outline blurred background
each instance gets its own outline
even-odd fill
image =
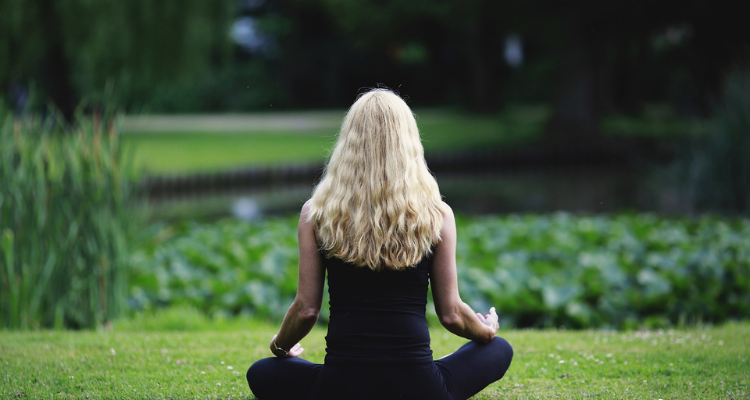
[[[750,29],[733,1],[593,2],[454,0],[267,0],[163,1],[5,0],[0,4],[0,85],[2,104],[2,183],[3,285],[5,326],[92,326],[129,310],[147,310],[178,304],[206,312],[278,317],[294,290],[294,262],[293,217],[316,183],[347,107],[367,88],[388,87],[398,92],[416,112],[428,161],[446,201],[465,218],[459,222],[471,240],[465,243],[467,274],[462,279],[474,305],[508,303],[507,326],[622,326],[642,323],[651,316],[655,324],[747,317],[748,281],[748,212],[750,208]],[[695,268],[718,282],[707,312],[694,296],[707,291],[689,270]],[[36,265],[35,279],[15,290],[23,265]],[[586,264],[598,272],[575,273],[577,282],[562,277]],[[254,231],[270,223],[279,236]],[[58,298],[41,293],[56,281]],[[520,243],[535,231],[538,246]],[[88,234],[91,244],[84,251],[77,247]],[[692,296],[696,309],[678,305]]]
[[[125,142],[138,148],[136,157],[149,176],[160,178],[166,173],[192,173],[271,165],[322,164],[346,109],[365,88],[386,86],[402,94],[418,114],[431,166],[442,182],[447,199],[465,212],[545,211],[561,209],[595,212],[632,209],[684,214],[707,202],[734,212],[747,208],[746,191],[743,205],[703,199],[694,189],[679,193],[674,170],[651,175],[652,167],[673,165],[678,155],[689,157],[688,139],[707,135],[726,88],[728,79],[746,80],[750,31],[732,2],[577,2],[566,6],[553,1],[512,2],[284,0],[165,1],[161,2],[4,1],[0,37],[0,85],[5,103],[20,115],[56,109],[70,122],[78,111],[89,115],[100,109],[115,109],[126,116],[119,127]],[[253,178],[215,178],[147,181],[154,201],[242,192]],[[277,173],[291,201],[260,200],[260,210],[295,210],[316,176],[283,172]],[[227,213],[235,200],[214,200],[205,213]]]

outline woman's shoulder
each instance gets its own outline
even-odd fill
[[[441,210],[444,217],[449,215],[449,216],[453,217],[453,211],[451,207],[444,201],[441,201]]]
[[[452,208],[446,203],[442,201],[442,214],[443,218],[442,225],[440,232],[440,239],[438,245],[447,237],[455,237],[456,225],[455,221],[455,217]]]
[[[443,219],[443,228],[445,228],[447,222],[448,223],[456,223],[454,222],[455,220],[454,213],[452,209],[446,202],[442,201],[441,202],[441,211]]]
[[[314,219],[315,220],[314,216],[319,214],[321,210],[319,204],[315,204],[312,198],[306,200],[301,209],[300,214],[301,219],[312,223]]]
[[[312,199],[308,199],[304,204],[301,209],[300,213],[299,226],[300,229],[311,229],[315,226],[312,216],[313,211],[312,208]]]
[[[308,216],[311,210],[312,206],[312,198],[311,198],[307,200],[306,200],[301,209],[301,215],[306,216]]]

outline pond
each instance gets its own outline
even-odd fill
[[[444,199],[458,213],[474,215],[516,213],[541,213],[561,210],[580,213],[612,213],[626,211],[651,211],[666,214],[682,214],[689,211],[676,186],[668,177],[668,173],[651,173],[623,167],[569,167],[565,168],[508,171],[484,173],[440,174],[437,178]],[[240,189],[216,195],[194,195],[152,202],[149,206],[153,219],[214,219],[232,216],[250,220],[261,218],[268,215],[281,215],[297,213],[306,199],[312,194],[313,182],[309,183],[274,185],[262,189],[246,190]]]

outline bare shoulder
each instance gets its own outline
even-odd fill
[[[304,204],[302,207],[301,214],[302,215],[306,216],[310,214],[309,213],[312,207],[312,199],[308,199]]]
[[[314,224],[311,217],[312,201],[311,199],[308,199],[302,207],[300,214],[300,218],[299,223],[300,227],[304,226],[308,226],[312,227]]]
[[[454,214],[452,208],[446,203],[442,201],[442,214],[443,218],[441,231],[440,232],[440,243],[447,239],[452,240],[455,236],[456,227]]]
[[[452,209],[447,203],[443,202],[442,203],[443,228],[443,230],[444,230],[451,225],[455,225],[455,220],[454,213]]]
[[[444,218],[447,217],[454,218],[454,214],[452,209],[446,202],[442,201],[442,213]]]

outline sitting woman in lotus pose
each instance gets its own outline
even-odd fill
[[[344,120],[337,142],[322,179],[302,209],[298,230],[300,258],[298,292],[270,346],[275,356],[255,362],[246,373],[249,387],[258,399],[467,399],[503,377],[511,362],[513,350],[505,340],[496,336],[498,320],[494,307],[486,314],[476,313],[459,297],[455,262],[456,228],[452,210],[442,201],[436,181],[427,168],[416,122],[410,109],[401,98],[389,90],[375,89],[364,94],[352,105]],[[328,275],[330,309],[325,364],[314,364],[299,357],[303,350],[298,342],[310,332],[317,320],[322,301],[326,271]],[[451,355],[433,361],[425,312],[429,283],[440,322],[448,331],[470,340]]]

